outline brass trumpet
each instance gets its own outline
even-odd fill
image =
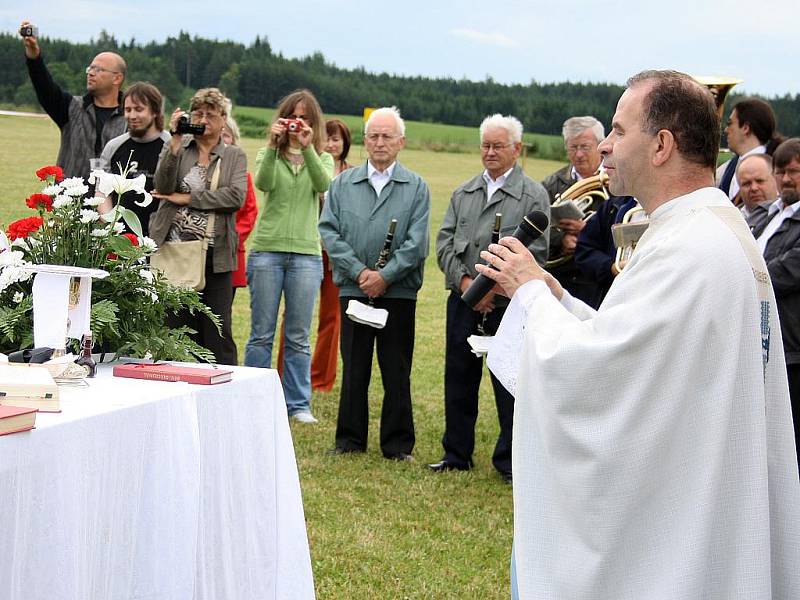
[[[617,249],[616,253],[615,266],[618,272],[622,271],[630,259],[640,239],[648,227],[649,223],[648,217],[641,206],[637,206],[627,211],[623,217],[622,222],[611,226],[611,230],[614,242]]]
[[[609,198],[608,185],[608,175],[604,171],[593,176],[579,180],[562,193],[557,195],[551,206],[551,211],[567,205],[572,204],[582,215],[581,219],[585,221],[595,213],[595,208],[601,203]],[[573,259],[573,255],[567,255],[546,261],[545,268],[549,269],[564,264]],[[551,222],[557,223],[554,217]],[[579,218],[576,213],[575,218]]]

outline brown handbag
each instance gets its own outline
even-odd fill
[[[206,259],[209,240],[214,234],[215,212],[210,212],[203,238],[199,240],[164,242],[150,258],[151,267],[161,272],[164,277],[175,286],[200,291],[205,287],[205,277]],[[217,162],[211,181],[210,190],[214,191],[218,188],[219,175],[221,168],[221,157]]]

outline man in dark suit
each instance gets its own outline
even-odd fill
[[[744,158],[753,154],[771,154],[782,140],[781,136],[776,133],[776,121],[774,113],[770,105],[765,101],[755,98],[747,98],[736,103],[731,112],[725,130],[728,146],[735,156],[718,167],[716,175],[718,187],[729,196],[731,200],[738,204],[740,200],[738,196],[740,187],[736,172],[738,162]]]

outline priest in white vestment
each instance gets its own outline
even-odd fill
[[[710,94],[690,78],[677,72],[649,71],[632,78],[618,105],[610,135],[600,144],[613,195],[635,195],[650,216],[650,226],[597,312],[569,295],[537,265],[522,244],[510,237],[481,254],[496,270],[478,267],[513,298],[489,354],[489,367],[515,396],[513,455],[515,524],[511,595],[523,599],[572,600],[658,600],[800,599],[800,488],[780,329],[767,269],[740,213],[713,184],[720,125]]]

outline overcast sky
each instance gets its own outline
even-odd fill
[[[0,31],[15,31],[24,17],[39,25],[41,34],[84,42],[106,29],[120,40],[161,41],[182,29],[197,36],[251,43],[257,35],[268,38],[273,50],[295,58],[319,51],[340,67],[365,67],[368,71],[484,80],[487,76],[504,83],[579,81],[623,83],[631,74],[646,68],[673,68],[697,75],[731,76],[744,80],[734,91],[773,96],[800,92],[796,61],[798,1],[783,0],[758,2],[697,0],[672,2],[560,0],[500,1],[401,0],[389,3],[346,0],[306,0],[296,3],[244,0],[221,2],[187,2],[183,0],[57,0],[38,0],[25,10],[18,0],[0,0]]]

